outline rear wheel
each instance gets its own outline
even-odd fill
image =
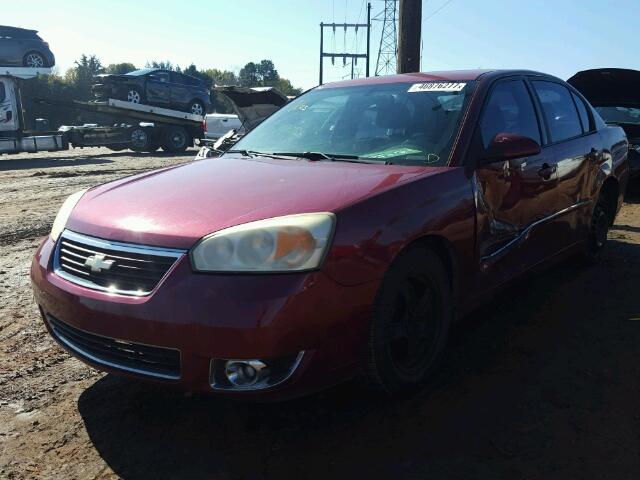
[[[23,61],[23,66],[31,68],[42,68],[46,66],[46,63],[43,55],[37,52],[29,52],[24,56]]]
[[[177,153],[185,151],[189,145],[190,141],[190,137],[185,128],[177,126],[167,127],[163,135],[162,148],[168,152]]]
[[[192,114],[197,115],[203,116],[205,113],[205,109],[204,105],[201,101],[197,100],[191,102],[188,108],[188,112]]]
[[[118,144],[113,144],[111,145],[107,145],[106,147],[111,150],[116,152],[124,150],[126,147],[126,145]]]
[[[369,385],[390,395],[407,392],[419,388],[436,368],[444,350],[452,313],[449,280],[445,267],[439,257],[431,251],[423,248],[412,248],[399,256],[387,272],[377,296],[370,326],[367,356],[367,378]]]
[[[607,242],[608,232],[612,222],[613,213],[610,211],[610,207],[605,197],[601,195],[598,200],[594,208],[590,222],[589,231],[586,248],[585,259],[588,264],[595,264],[600,261]]]

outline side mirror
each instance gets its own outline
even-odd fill
[[[541,151],[540,145],[534,140],[528,137],[510,133],[497,133],[494,137],[487,148],[485,157],[482,163],[489,163],[533,156],[538,155]]]

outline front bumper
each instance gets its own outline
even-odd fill
[[[256,391],[225,391],[221,393],[246,397],[285,397],[303,394],[342,381],[357,372],[363,351],[370,309],[378,284],[373,282],[353,287],[343,287],[321,272],[272,275],[216,275],[193,273],[186,256],[180,258],[153,292],[145,297],[120,296],[89,289],[70,282],[52,272],[52,258],[55,245],[49,238],[41,244],[32,262],[31,275],[35,299],[41,310],[48,330],[65,348],[85,362],[105,371],[162,382],[192,391],[215,392],[211,385],[211,359],[268,359],[288,356],[304,351],[301,361],[287,381],[272,388]],[[54,334],[49,316],[83,332],[108,338],[124,345],[128,342],[179,351],[180,363],[178,378],[160,379],[97,362],[71,349]]]

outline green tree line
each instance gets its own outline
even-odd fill
[[[47,104],[46,100],[51,99],[69,101],[74,100],[87,101],[92,99],[91,88],[96,76],[103,73],[114,74],[125,74],[140,68],[128,62],[103,65],[99,58],[94,55],[83,55],[76,61],[74,66],[62,74],[56,73],[46,76],[42,76],[25,82],[22,89],[23,105],[28,128],[34,128],[35,118],[45,118],[49,120],[50,128],[57,128],[61,125],[75,125],[87,123],[109,124],[118,120],[109,116]],[[265,59],[258,62],[249,62],[237,72],[212,68],[208,69],[199,69],[194,63],[183,69],[169,61],[148,61],[143,67],[161,68],[178,71],[202,79],[208,87],[227,85],[236,85],[248,87],[269,86],[275,87],[287,95],[299,95],[303,90],[294,87],[289,80],[280,76],[273,62]],[[212,110],[222,113],[232,113],[231,107],[224,97],[211,93]]]

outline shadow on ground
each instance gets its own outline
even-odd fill
[[[123,478],[356,478],[502,479],[635,478],[640,474],[640,320],[640,301],[636,290],[640,284],[640,246],[613,241],[602,264],[594,268],[579,267],[569,261],[520,282],[455,327],[442,370],[422,393],[406,400],[378,399],[350,384],[307,398],[280,404],[245,404],[201,396],[186,397],[178,392],[125,380],[109,375],[92,385],[79,398],[79,409],[95,448],[113,471]]]
[[[0,157],[0,171],[26,170],[38,168],[55,168],[73,166],[97,165],[104,164],[113,163],[113,159],[121,157],[130,157],[143,159],[149,157],[165,157],[196,156],[197,150],[187,150],[186,152],[176,153],[158,151],[150,153],[142,152],[135,152],[127,150],[118,152],[108,152],[96,154],[89,154],[81,156],[57,157],[53,157],[49,155],[38,156],[25,158]]]

